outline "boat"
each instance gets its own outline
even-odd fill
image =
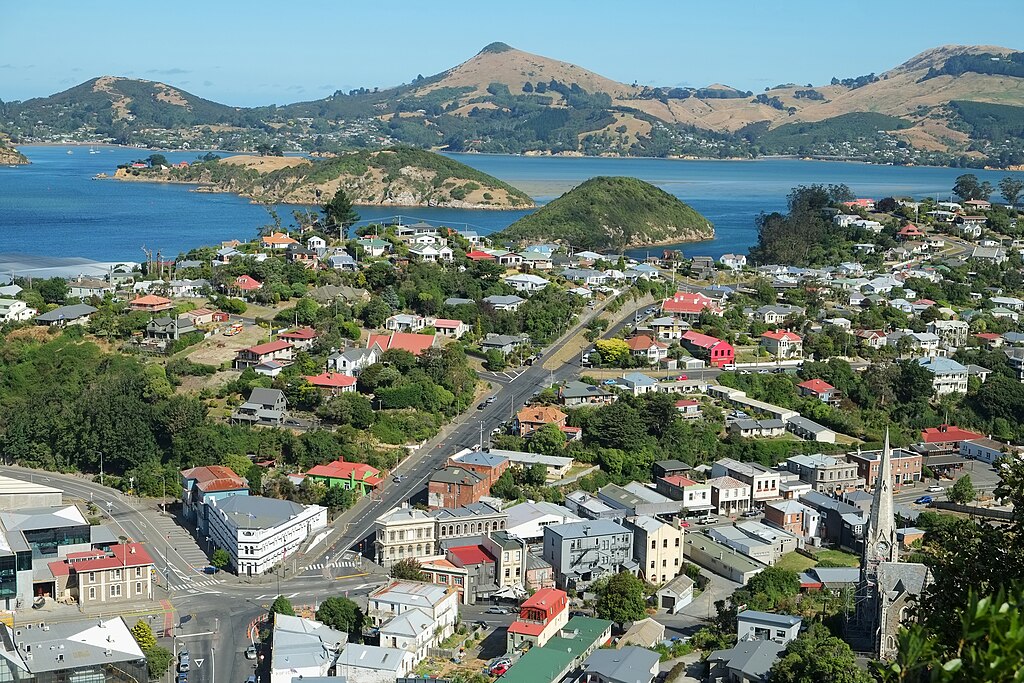
[[[90,146],[89,153],[90,154],[98,154],[99,152],[99,151],[91,147]]]
[[[69,155],[73,154],[73,151],[69,149],[66,153]]]

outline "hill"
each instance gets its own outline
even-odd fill
[[[577,249],[616,249],[711,239],[715,231],[707,219],[674,196],[644,181],[626,177],[596,177],[588,180],[531,214],[520,219],[497,235],[502,238],[517,242],[537,239],[568,243]]]
[[[342,187],[353,203],[364,205],[407,206],[434,206],[495,209],[528,208],[534,205],[528,195],[496,178],[439,154],[407,147],[396,147],[382,150],[353,152],[326,159],[306,160],[293,157],[271,157],[239,156],[192,164],[186,168],[156,169],[120,169],[115,177],[125,180],[203,184],[203,190],[236,193],[260,202],[303,204],[319,204]]]
[[[29,164],[28,159],[16,149],[10,146],[8,139],[0,134],[0,166],[20,165]]]

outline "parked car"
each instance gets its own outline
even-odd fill
[[[491,668],[489,672],[492,676],[500,676],[509,670],[509,665],[505,664],[501,664]]]
[[[190,660],[189,653],[184,650],[179,653],[178,658],[178,668],[179,672],[185,672],[189,671],[190,667]]]
[[[502,606],[492,605],[485,612],[489,614],[494,614],[505,615],[510,613],[510,609]]]
[[[943,488],[939,485],[935,484],[930,486],[927,489],[928,492],[942,492]]]
[[[691,526],[689,522],[687,521],[682,521],[681,520],[680,525],[682,528],[688,528]]]
[[[188,672],[179,672],[177,676],[177,683],[188,683]]]
[[[696,522],[699,524],[703,524],[705,525],[714,523],[718,519],[715,515],[708,514],[697,518]]]
[[[746,518],[755,517],[760,515],[762,511],[755,509],[750,509],[743,512],[742,516]]]
[[[604,385],[612,385],[616,383],[617,382],[613,379],[607,379],[609,380],[605,380],[601,383]]]
[[[253,660],[257,659],[257,650],[255,646],[256,645],[252,645],[245,650],[245,658],[249,660]]]
[[[257,683],[257,679],[256,675],[250,675],[247,679],[246,683]]]
[[[395,483],[399,483],[401,482],[405,479],[405,475],[397,475],[393,477],[393,482]]]
[[[930,496],[926,495],[920,497],[913,502],[916,504],[927,505],[932,503],[934,499]]]
[[[674,378],[678,381],[687,381],[688,379],[688,375],[684,374],[682,374]]]
[[[478,410],[483,410],[486,406],[488,404],[484,403],[480,403],[476,408]]]
[[[486,621],[482,620],[477,620],[473,622],[473,626],[480,628],[480,629],[484,629],[488,628],[488,625]]]

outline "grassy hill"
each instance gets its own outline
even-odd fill
[[[213,190],[236,193],[264,202],[307,204],[321,203],[343,187],[353,203],[367,205],[420,206],[436,206],[501,209],[533,207],[533,201],[528,195],[500,180],[447,157],[427,151],[406,147],[395,147],[383,150],[353,152],[332,158],[304,161],[289,157],[231,157],[221,160],[193,164],[188,168],[161,170],[144,170],[133,176],[124,170],[119,177],[130,179],[203,183]]]
[[[613,249],[711,239],[715,231],[707,219],[674,196],[644,181],[627,177],[594,177],[529,215],[517,221],[500,233],[498,237],[512,241],[545,240],[567,243],[578,249]]]
[[[4,136],[0,134],[0,166],[9,165],[23,165],[29,163],[28,159],[16,149],[11,146],[8,139]]]

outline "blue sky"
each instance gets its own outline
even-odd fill
[[[942,0],[852,0],[634,1],[518,0],[500,3],[462,0],[361,2],[354,0],[271,2],[267,0],[98,3],[51,0],[3,3],[0,18],[0,99],[10,101],[51,94],[98,75],[119,75],[167,82],[209,99],[244,106],[317,99],[340,89],[393,85],[442,71],[470,57],[491,41],[501,41],[521,49],[578,64],[616,80],[661,85],[703,86],[717,81],[754,92],[782,82],[823,84],[831,79],[884,71],[925,49],[947,43],[1000,45],[1020,49],[1024,3],[1018,0],[957,2]]]

